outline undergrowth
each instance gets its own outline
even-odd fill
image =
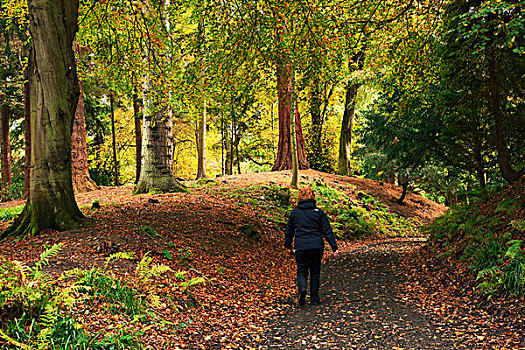
[[[95,267],[88,270],[76,269],[64,272],[58,279],[43,271],[43,267],[60,252],[62,244],[56,244],[44,251],[32,268],[18,261],[9,261],[0,256],[0,347],[19,349],[101,349],[110,350],[143,349],[140,339],[143,332],[135,327],[127,328],[120,325],[117,331],[92,334],[87,333],[69,310],[81,308],[93,309],[95,305],[111,315],[119,314],[127,316],[129,320],[148,320],[163,323],[168,321],[158,319],[154,310],[162,305],[162,299],[169,303],[169,296],[161,296],[159,286],[163,286],[162,275],[171,272],[177,282],[171,284],[175,294],[188,293],[190,288],[205,281],[202,277],[187,279],[185,271],[174,272],[166,265],[152,263],[153,259],[146,253],[137,265],[134,277],[129,279],[117,276],[111,267],[111,263],[120,259],[134,259],[133,254],[122,252],[109,256],[103,267]]]
[[[325,211],[331,223],[334,232],[339,239],[352,239],[372,236],[376,234],[394,237],[401,237],[418,235],[417,223],[394,213],[389,212],[388,206],[378,200],[371,195],[364,192],[359,192],[357,201],[347,197],[344,191],[332,187],[319,179],[310,183],[315,193],[318,207]],[[238,188],[233,191],[229,188],[209,190],[223,193],[239,205],[253,205],[263,209],[265,217],[277,224],[284,226],[290,213],[297,201],[297,190],[279,186],[276,182],[268,185],[258,185]]]
[[[358,200],[354,200],[346,196],[344,192],[328,185],[322,181],[315,181],[310,183],[316,194],[317,205],[326,213],[332,223],[332,227],[337,237],[345,239],[352,238],[360,238],[376,234],[401,237],[419,234],[414,222],[395,213],[390,213],[387,206],[369,194],[362,192],[357,193]]]
[[[466,207],[455,207],[442,217],[437,219],[426,228],[432,240],[444,250],[439,257],[453,256],[469,263],[470,270],[475,274],[479,290],[490,297],[497,296],[525,297],[525,245],[522,239],[525,232],[523,221],[513,220],[508,220],[507,216],[516,210],[516,200],[505,198],[495,207],[493,215],[480,215],[479,204]]]
[[[0,208],[0,221],[2,222],[6,222],[12,220],[18,216],[22,211],[24,207],[24,205],[19,205],[21,206],[2,208]]]

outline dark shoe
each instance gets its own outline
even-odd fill
[[[303,290],[300,291],[299,296],[299,300],[298,302],[301,306],[306,304],[306,299],[307,291],[303,289]]]
[[[316,300],[312,300],[314,301],[311,301],[311,304],[312,306],[316,306],[320,305],[320,301]]]

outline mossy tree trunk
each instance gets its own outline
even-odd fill
[[[30,191],[24,210],[11,226],[1,234],[0,238],[33,234],[47,228],[63,230],[73,228],[83,216],[76,203],[73,190],[71,164],[71,139],[74,115],[78,100],[79,88],[73,50],[73,41],[77,30],[78,0],[56,0],[52,2],[43,0],[29,0],[28,5],[32,46],[30,58],[31,71],[29,75],[31,128],[32,141],[31,154]]]
[[[139,181],[134,191],[135,194],[142,193],[146,193],[152,190],[163,192],[181,191],[184,186],[176,180],[173,174],[173,122],[171,112],[166,99],[160,104],[153,104],[160,108],[156,111],[144,105],[141,171]],[[145,101],[153,97],[151,96],[145,96]]]

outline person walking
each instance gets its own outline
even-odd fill
[[[299,294],[299,305],[306,305],[307,285],[308,274],[310,273],[310,301],[312,305],[319,305],[320,301],[319,295],[321,262],[325,246],[323,237],[326,239],[335,255],[338,253],[338,247],[331,226],[325,213],[320,209],[316,207],[315,195],[311,187],[310,186],[299,189],[298,204],[291,213],[286,227],[284,247],[292,254],[294,254],[297,266],[297,283]]]

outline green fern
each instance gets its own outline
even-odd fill
[[[158,278],[163,274],[172,270],[169,266],[161,264],[150,265],[153,259],[146,252],[137,266],[136,271],[136,278],[137,286],[138,290],[142,292],[146,298],[154,307],[158,307],[160,304],[160,299],[156,293],[156,287],[153,282],[153,278]]]
[[[40,260],[36,263],[34,268],[33,269],[33,273],[36,273],[41,270],[43,265],[45,265],[49,264],[49,259],[56,256],[59,252],[61,249],[63,245],[63,243],[58,243],[60,244],[55,244],[50,248],[46,250],[40,254]]]
[[[110,262],[115,261],[122,259],[125,259],[130,260],[134,258],[133,253],[134,252],[118,252],[116,253],[111,255],[105,259],[105,263],[104,267],[106,271],[107,269],[107,268]]]

